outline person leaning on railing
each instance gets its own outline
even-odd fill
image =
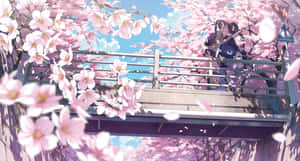
[[[241,54],[243,58],[246,54],[246,52],[245,51],[240,49],[236,43],[233,35],[237,33],[239,30],[238,24],[234,23],[228,23],[225,21],[221,20],[217,20],[215,24],[215,32],[210,34],[207,39],[205,43],[206,48],[204,55],[213,57],[214,58],[220,58],[233,59],[239,54]],[[234,69],[235,67],[235,63],[231,62],[227,62],[219,61],[217,63],[219,68],[229,68]],[[232,83],[226,78],[220,78],[219,80],[219,84],[228,84]],[[236,69],[233,74],[237,77],[233,79],[233,82],[236,82],[238,77],[240,76],[240,72]],[[218,74],[222,75],[227,76],[227,74],[226,70],[219,69]],[[220,90],[226,90],[223,86],[217,89]],[[231,88],[231,90],[236,90],[233,88]]]

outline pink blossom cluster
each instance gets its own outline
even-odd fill
[[[240,28],[239,32],[247,37],[244,44],[244,48],[248,52],[253,49],[253,54],[257,55],[256,59],[267,59],[276,57],[275,39],[280,20],[272,11],[271,1],[269,0],[248,1],[232,0],[238,7],[231,9],[227,4],[227,0],[207,1],[205,5],[200,0],[187,0],[183,1],[165,0],[165,4],[179,11],[191,13],[177,21],[185,27],[176,27],[171,30],[163,26],[156,15],[143,15],[145,19],[135,19],[134,14],[141,15],[141,11],[130,11],[120,8],[117,1],[109,2],[105,0],[93,0],[89,4],[84,0],[69,1],[53,0],[0,0],[0,49],[5,51],[7,56],[13,53],[21,54],[26,53],[29,57],[28,61],[41,65],[49,65],[51,74],[50,81],[56,83],[63,96],[56,96],[56,85],[40,85],[33,83],[23,85],[21,81],[14,79],[15,73],[4,75],[0,81],[0,103],[7,105],[21,104],[27,107],[27,115],[20,118],[20,124],[21,130],[18,135],[20,144],[24,145],[29,155],[34,156],[42,151],[54,149],[58,142],[78,150],[78,157],[82,160],[113,160],[118,161],[123,159],[122,153],[109,144],[109,134],[104,132],[100,133],[96,136],[84,135],[84,128],[88,115],[87,110],[91,105],[96,105],[97,112],[112,117],[118,116],[125,120],[127,113],[133,114],[141,108],[140,100],[143,87],[136,87],[136,83],[132,80],[119,77],[127,74],[126,68],[128,64],[116,59],[111,67],[113,74],[117,76],[116,95],[99,95],[95,89],[98,76],[109,77],[107,73],[94,71],[95,65],[90,65],[90,68],[85,68],[79,63],[74,63],[72,59],[91,60],[93,59],[85,55],[77,55],[72,52],[81,47],[83,40],[87,42],[90,50],[94,50],[91,44],[103,35],[111,34],[128,40],[134,35],[139,35],[151,19],[150,31],[159,34],[159,40],[151,41],[155,44],[141,43],[135,46],[142,48],[140,53],[151,53],[155,45],[178,56],[189,56],[203,57],[206,33],[213,33],[214,29],[211,24],[220,19],[230,22],[236,22]],[[185,149],[184,141],[177,139],[169,144],[158,139],[157,141],[167,146],[160,148],[157,142],[147,141],[148,145],[152,144],[148,154],[155,160],[172,160],[182,157],[192,160],[197,160],[191,156],[192,150],[188,151],[182,150],[182,153],[173,153],[177,149]],[[160,78],[165,81],[169,80],[208,83],[198,77],[171,77],[167,76]],[[208,66],[208,64],[183,60],[166,62],[170,65],[195,66]],[[284,79],[289,80],[295,77],[299,69],[299,60],[297,60],[290,67]],[[78,67],[84,69],[74,74],[64,69],[69,66]],[[211,111],[210,106],[203,101],[198,103],[200,107],[209,112]],[[156,148],[171,155],[162,158],[160,154],[154,155]],[[68,99],[70,106],[64,106],[58,102],[63,98]],[[179,119],[179,115],[173,113],[166,117],[172,120]],[[79,117],[71,117],[71,110],[75,111]],[[264,70],[269,66],[260,65],[256,68]],[[172,70],[162,68],[161,72],[172,72]],[[190,69],[180,71],[186,73],[193,73]],[[249,81],[248,84],[261,84],[261,83]],[[239,45],[245,40],[236,40]],[[208,70],[199,70],[200,75]],[[93,29],[89,28],[88,23],[92,23]],[[52,113],[50,118],[43,115]],[[173,87],[187,87],[182,85]],[[134,5],[130,8],[135,10]]]
[[[35,68],[34,71],[51,73],[49,78],[51,82],[57,84],[62,96],[57,95],[57,87],[53,84],[46,84],[40,85],[36,83],[32,83],[23,85],[20,80],[14,79],[16,72],[9,74],[6,73],[0,80],[0,104],[13,105],[19,104],[26,109],[26,115],[20,117],[20,131],[18,134],[19,143],[25,147],[27,153],[32,157],[43,151],[52,150],[60,143],[65,146],[69,146],[77,151],[87,144],[87,138],[84,132],[87,117],[91,116],[87,112],[88,107],[98,102],[101,96],[95,91],[96,80],[96,76],[108,76],[108,74],[93,71],[94,66],[91,65],[91,69],[84,69],[75,74],[64,69],[69,66],[76,67],[80,67],[81,63],[73,63],[73,59],[91,60],[83,55],[77,55],[73,53],[73,50],[79,49],[83,41],[91,43],[97,39],[98,33],[118,35],[123,38],[129,39],[132,35],[138,35],[146,25],[145,20],[137,20],[132,17],[132,13],[125,10],[116,8],[117,2],[107,2],[103,0],[92,1],[88,6],[85,0],[80,0],[71,2],[54,0],[19,0],[13,1],[5,0],[1,0],[0,5],[0,46],[1,50],[6,51],[5,55],[10,56],[16,53],[18,57],[22,57],[25,52],[29,57],[26,62],[50,66],[50,71],[39,71]],[[109,142],[105,137],[99,137],[97,143],[98,147],[90,147],[96,151],[102,151],[96,153],[97,160],[112,160],[121,161],[123,157],[121,152],[106,143],[103,147],[98,146],[103,142]],[[130,96],[126,96],[124,103],[124,108],[120,108],[118,112],[115,116],[126,115],[127,111],[133,112],[135,107],[138,103],[138,97]],[[126,67],[126,63],[121,62],[121,70],[116,60],[115,67],[111,70],[120,76],[127,74]],[[69,106],[59,105],[62,98],[69,100]],[[86,28],[90,20],[92,22],[95,30],[92,31]],[[103,7],[110,8],[109,12],[99,12]],[[71,116],[71,111],[75,111],[79,117],[75,117]]]
[[[10,74],[11,75],[6,74],[1,78],[0,85],[0,103],[8,105],[12,105],[16,103],[21,103],[28,106],[29,107],[27,112],[29,116],[38,116],[41,114],[52,112],[54,110],[60,108],[59,103],[60,98],[61,100],[61,96],[56,96],[56,87],[53,85],[43,85],[39,86],[38,84],[34,83],[24,85],[23,86],[21,81],[13,78],[16,73],[17,72],[14,72]]]
[[[186,13],[186,16],[182,17],[177,20],[177,23],[183,24],[182,27],[167,28],[154,22],[159,22],[155,16],[150,17],[152,21],[151,30],[159,34],[159,39],[152,42],[166,52],[179,56],[207,57],[203,53],[206,48],[204,45],[207,38],[215,29],[212,24],[213,24],[218,20],[223,20],[230,23],[236,23],[239,27],[238,32],[243,35],[245,39],[239,38],[234,38],[239,46],[243,46],[246,52],[251,52],[252,59],[267,59],[271,61],[278,57],[275,40],[281,25],[281,19],[273,11],[272,5],[265,5],[270,1],[241,2],[237,0],[231,1],[230,4],[234,4],[234,7],[230,6],[228,1],[224,0],[218,1],[209,1],[204,4],[200,1],[194,0],[179,1],[171,0],[165,0],[166,5],[179,11]],[[160,79],[165,80],[171,80],[179,82],[184,82],[188,83],[192,82],[207,83],[207,80],[191,76],[186,77],[180,76],[176,77],[168,75],[164,75]],[[185,66],[194,66],[192,67],[209,66],[200,62],[192,61],[180,60],[176,62],[168,62],[169,65],[173,65],[176,63]],[[196,86],[176,85],[167,85],[168,87],[185,88],[197,88]],[[152,44],[135,45],[135,47],[141,47],[141,52],[143,52],[145,46],[154,45]],[[195,73],[195,72],[190,69],[183,71],[179,71],[189,74]],[[206,74],[207,70],[201,70],[196,74]],[[261,69],[268,70],[267,67],[262,66]],[[159,28],[159,32],[154,30]]]
[[[18,26],[18,22],[17,21],[10,18],[13,12],[12,6],[8,0],[4,0],[0,2],[0,43],[0,47],[6,51],[11,53],[13,49],[12,42],[12,40],[16,38],[16,37],[19,33],[18,29],[17,31]]]
[[[93,24],[94,27],[101,32],[101,33],[106,35],[110,33],[113,33],[113,35],[118,35],[122,38],[126,39],[130,39],[133,33],[133,35],[137,35],[141,33],[142,29],[146,27],[146,24],[144,20],[136,20],[132,18],[132,14],[124,9],[118,9],[111,13],[111,15],[110,15],[105,12],[100,11],[104,9],[94,8],[90,7],[90,15],[89,19]],[[109,4],[108,2],[93,2],[96,4],[104,4],[107,6],[113,7],[113,4]],[[94,10],[101,10],[98,12],[94,12]]]
[[[91,48],[91,43],[97,39],[96,37],[98,30],[103,34],[113,34],[113,36],[118,35],[123,38],[130,39],[132,34],[137,35],[141,33],[142,29],[146,27],[145,20],[137,20],[132,17],[132,13],[124,9],[117,9],[118,2],[94,1],[89,5],[83,0],[76,1],[69,4],[55,0],[48,1],[42,0],[38,1],[26,0],[19,0],[15,2],[9,2],[9,0],[3,0],[0,5],[0,17],[1,21],[0,26],[0,31],[5,32],[0,34],[0,41],[5,50],[12,52],[13,49],[11,40],[21,33],[21,37],[18,37],[18,41],[21,45],[21,49],[27,52],[30,57],[29,61],[34,62],[41,65],[45,60],[49,60],[48,56],[49,54],[57,51],[57,49],[72,47],[73,48],[79,48],[81,44],[81,41],[86,40]],[[71,53],[62,51],[62,58],[61,65],[69,65],[72,58],[65,54],[67,53]],[[86,32],[87,28],[85,27],[89,20],[92,23],[95,30]],[[114,9],[109,12],[103,12],[104,8]],[[77,34],[72,33],[76,29]],[[85,7],[85,11],[81,9]],[[71,18],[76,16],[76,19]]]
[[[95,108],[96,108],[98,114],[105,114],[110,117],[118,116],[125,120],[127,113],[133,114],[139,110],[141,106],[138,102],[142,94],[142,88],[135,88],[135,82],[126,78],[119,79],[118,83],[120,86],[118,90],[118,97],[113,96],[113,97],[106,95],[99,95],[95,90],[95,73],[93,70],[83,69],[78,73],[74,75],[72,80],[67,79],[67,77],[59,62],[58,64],[54,63],[51,67],[52,74],[50,75],[50,79],[59,85],[59,89],[62,91],[63,97],[69,100],[71,107],[80,117],[84,119],[90,116],[86,111],[91,104],[96,104]],[[122,62],[115,58],[114,63],[111,67],[112,72],[117,74],[118,78],[121,75],[127,74],[126,67],[126,62]],[[105,101],[100,103],[99,100]]]
[[[90,117],[86,111],[89,106],[94,103],[97,103],[98,114],[101,114],[105,111],[105,114],[111,117],[114,116],[118,116],[125,119],[127,112],[134,114],[142,106],[137,102],[142,93],[142,88],[134,89],[135,82],[126,78],[124,78],[119,81],[120,87],[118,90],[118,97],[105,100],[107,104],[100,105],[97,101],[101,96],[92,89],[95,87],[94,76],[94,71],[83,70],[79,73],[74,75],[74,79],[69,81],[66,77],[63,69],[59,64],[55,64],[51,67],[53,74],[49,77],[59,85],[59,89],[63,91],[63,97],[69,99],[70,103],[70,107],[80,116],[77,118],[71,118],[69,107],[59,105],[59,101],[62,97],[60,96],[56,96],[56,87],[53,85],[39,85],[34,83],[22,85],[21,81],[13,78],[16,73],[15,71],[9,75],[5,74],[0,83],[0,103],[10,105],[17,103],[20,103],[28,106],[27,115],[21,117],[21,130],[18,136],[20,144],[24,145],[28,154],[32,157],[43,151],[52,150],[56,147],[58,141],[62,143],[62,145],[68,145],[75,149],[79,149],[87,143],[84,137],[84,130],[86,122],[86,117]],[[115,156],[116,149],[112,147],[104,148],[107,143],[100,147],[101,143],[97,143],[97,147],[90,146],[89,148],[92,149],[92,154],[105,160],[105,157],[118,158],[122,160],[122,153],[119,153]],[[85,157],[89,158],[93,155],[85,155],[79,152],[78,155],[82,160]],[[51,113],[52,111],[51,120],[47,117],[40,115]],[[115,112],[114,109],[107,106],[112,105],[119,109]],[[59,117],[54,111],[60,110]],[[31,117],[39,117],[36,121]],[[99,112],[102,107],[103,112]],[[77,93],[77,84],[79,90]],[[121,104],[117,101],[121,100]],[[55,136],[53,133],[55,130]],[[106,133],[103,137],[107,135]]]
[[[110,137],[110,133],[106,132],[100,132],[96,135],[85,135],[84,139],[85,145],[77,153],[77,157],[83,161],[85,160],[94,161],[123,161],[124,156],[123,155],[122,151],[121,151],[116,147],[110,144],[109,141]]]
[[[113,36],[119,35],[120,37],[128,39],[132,34],[137,35],[141,33],[142,29],[146,27],[146,23],[149,23],[149,18],[144,14],[145,19],[137,20],[131,16],[134,14],[141,14],[141,11],[131,12],[124,9],[117,9],[118,1],[114,2],[100,1],[92,1],[92,3],[88,4],[83,0],[79,0],[75,2],[69,3],[53,0],[49,1],[43,0],[34,1],[30,0],[19,0],[10,2],[9,0],[3,0],[0,4],[0,17],[1,21],[0,26],[0,45],[5,50],[11,53],[13,52],[12,40],[16,38],[17,42],[18,50],[22,50],[28,53],[30,57],[29,62],[34,62],[38,64],[49,61],[49,53],[53,53],[60,49],[69,48],[78,49],[80,46],[82,41],[86,40],[91,48],[91,43],[97,39],[99,29],[104,34],[113,34]],[[69,53],[62,50],[60,65],[69,65],[72,58]],[[94,30],[92,31],[85,27],[89,21],[93,24]],[[109,12],[102,12],[107,8],[109,8]],[[76,34],[72,33],[76,30]]]
[[[236,153],[240,153],[240,152],[244,146],[244,148],[249,145],[243,140],[233,139],[228,139],[210,138],[212,137],[204,138],[193,138],[171,137],[157,137],[154,139],[150,137],[141,137],[139,140],[142,146],[139,147],[133,150],[128,151],[126,156],[128,160],[144,161],[161,160],[176,160],[179,158],[184,161],[200,160],[204,160],[208,157],[215,160],[234,160]],[[184,130],[189,130],[187,126]],[[282,136],[279,135],[280,138],[281,140]],[[204,131],[206,129],[201,129]]]
[[[133,13],[139,14],[143,13],[139,11],[133,12],[131,12],[121,8],[118,8],[116,6],[118,4],[117,1],[113,2],[109,2],[103,1],[104,2],[96,1],[92,1],[92,5],[88,8],[89,16],[89,20],[91,21],[94,28],[99,31],[103,34],[107,35],[107,34],[111,33],[115,36],[118,35],[122,38],[127,39],[131,39],[132,35],[136,35],[140,34],[143,28],[146,28],[146,24],[150,24],[149,16],[148,18],[145,14],[143,19],[141,19],[137,20],[132,17]],[[152,21],[151,30],[157,33],[160,29],[162,25],[158,22],[158,20],[156,16],[150,16]],[[116,10],[109,14],[106,12],[101,12],[106,9],[105,8],[105,7],[112,8],[117,8]],[[131,9],[135,9],[133,6]],[[97,6],[101,6],[100,8]],[[97,11],[99,12],[94,12]]]
[[[105,102],[97,102],[96,105],[97,103],[96,109],[98,114],[104,114],[108,116],[109,117],[113,117],[118,116],[122,119],[126,120],[126,114],[129,113],[132,115],[138,111],[140,110],[141,105],[142,104],[138,103],[140,98],[141,98],[143,87],[135,87],[136,82],[125,77],[120,79],[121,74],[122,75],[127,74],[128,71],[126,71],[127,64],[126,62],[122,62],[118,59],[115,59],[113,65],[110,66],[112,71],[112,72],[116,74],[118,79],[117,86],[117,97],[107,95],[103,95],[101,99]]]
[[[62,45],[66,42],[63,39],[67,37],[59,32],[63,32],[64,28],[65,27],[61,27],[64,23],[60,21],[61,14],[57,14],[55,19],[51,17],[51,10],[45,10],[42,8],[46,8],[47,4],[45,2],[37,3],[32,5],[40,6],[35,8],[31,8],[32,11],[25,16],[31,16],[32,18],[31,20],[26,22],[28,26],[30,28],[21,30],[22,35],[25,39],[22,47],[24,51],[27,51],[30,57],[29,62],[34,62],[38,64],[43,64],[43,61],[49,60],[48,53],[52,53],[57,51],[57,45]],[[18,4],[19,8],[27,8],[24,6],[29,6],[29,4],[25,3]]]
[[[0,85],[0,103],[10,105],[17,103],[21,103],[28,106],[27,115],[21,116],[20,121],[20,126],[21,130],[18,134],[19,143],[25,146],[27,153],[32,157],[33,157],[42,151],[53,150],[57,145],[58,141],[63,145],[68,145],[75,149],[80,149],[86,144],[92,149],[91,153],[95,153],[97,157],[108,161],[107,157],[114,158],[122,158],[121,153],[115,157],[116,148],[106,147],[108,143],[109,134],[105,133],[101,133],[98,135],[96,147],[89,144],[90,143],[94,143],[94,141],[89,141],[84,133],[84,130],[86,122],[83,118],[77,117],[71,117],[69,107],[61,106],[58,101],[61,99],[61,96],[56,96],[56,89],[54,85],[42,85],[40,86],[34,83],[22,85],[21,81],[13,78],[16,73],[14,71],[11,75],[6,74],[1,78]],[[86,90],[79,98],[84,103],[95,100],[88,100],[91,98],[85,95],[91,95],[90,90]],[[45,114],[52,112],[51,116],[51,120],[45,116],[40,116],[42,113]],[[56,109],[61,109],[59,116],[55,113]],[[39,117],[34,121],[33,117]],[[79,102],[72,102],[76,104]],[[82,160],[84,160],[80,154]]]
[[[111,68],[112,72],[118,76],[124,75],[128,73],[128,71],[126,71],[127,64],[126,62],[122,62],[118,59],[115,59],[112,66],[111,64],[110,66],[110,70]]]
[[[28,106],[27,115],[21,116],[20,120],[20,124],[21,130],[18,135],[19,141],[20,144],[25,146],[28,154],[32,157],[42,151],[51,150],[55,148],[59,139],[65,145],[67,141],[73,147],[79,146],[85,125],[85,121],[80,119],[70,119],[70,113],[68,109],[61,106],[59,103],[61,96],[56,96],[56,87],[53,85],[39,85],[35,83],[27,84],[23,86],[20,80],[14,79],[15,72],[10,75],[6,74],[1,78],[0,85],[0,101],[2,104],[11,105],[16,103],[20,103]],[[46,114],[62,108],[59,119],[55,113],[52,113],[52,123],[48,117],[42,116],[40,117],[41,114]],[[57,127],[56,132],[57,136],[53,135],[52,132],[55,126]],[[32,117],[39,117],[35,122]]]

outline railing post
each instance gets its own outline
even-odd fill
[[[285,88],[285,92],[288,96],[288,100],[289,104],[288,107],[291,107],[295,106],[297,102],[296,101],[296,95],[295,91],[294,84],[293,80],[289,80],[291,81],[285,81],[284,84]],[[291,122],[292,116],[291,116],[293,112],[291,111],[294,111],[290,108],[288,109],[290,109],[289,112],[289,118],[290,118],[287,124],[289,126]],[[284,67],[284,73],[286,72],[286,68],[284,64],[283,69]]]
[[[295,85],[293,80],[289,80],[291,81],[288,81],[286,87],[288,91],[288,93],[287,93],[289,96],[290,105],[295,105],[297,102],[296,98],[296,94]],[[288,50],[289,50],[288,47],[288,43],[284,44],[286,45],[286,51],[288,60],[288,64],[291,64],[291,57]]]
[[[22,71],[22,74],[20,78],[23,83],[23,84],[27,83],[30,73],[31,75],[32,69],[32,63],[26,63],[28,64],[24,64],[25,69],[26,70]]]
[[[296,96],[295,87],[294,80],[289,80],[287,84],[288,84],[288,89],[290,100],[290,104],[296,105],[294,104],[298,103],[296,101]]]
[[[159,83],[159,76],[160,60],[160,52],[157,48],[155,51],[154,63],[153,78],[153,88],[159,88],[160,84]]]

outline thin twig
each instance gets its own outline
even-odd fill
[[[296,1],[298,0],[293,0],[294,3],[296,7],[300,9],[300,4]]]

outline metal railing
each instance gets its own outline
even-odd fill
[[[70,72],[78,72],[86,67],[83,66],[93,66],[94,72],[110,72],[109,64],[113,64],[112,59],[106,57],[125,57],[125,59],[121,59],[121,61],[127,61],[129,77],[137,82],[144,83],[153,88],[163,88],[176,87],[180,86],[197,89],[214,90],[223,90],[230,91],[236,94],[240,94],[252,96],[265,96],[289,98],[289,93],[287,83],[283,81],[283,76],[286,70],[284,61],[280,62],[264,61],[260,60],[226,59],[203,57],[194,57],[174,56],[162,55],[159,50],[155,50],[154,54],[148,54],[109,52],[72,51],[79,56],[85,54],[91,57],[89,60],[83,60],[73,59],[74,66],[64,66],[63,69]],[[28,68],[29,73],[25,74],[26,81],[30,81],[47,82],[49,79],[50,69],[49,65],[39,65],[31,64]],[[96,77],[96,81],[100,82],[117,81],[116,77]],[[167,61],[190,61],[194,65],[181,65],[178,63],[168,64]],[[101,61],[92,58],[93,56],[106,56]],[[208,64],[208,66],[196,65],[204,62]],[[198,81],[190,81],[190,77],[197,78]],[[268,70],[260,66],[270,67],[274,70]],[[133,57],[136,61],[128,60]],[[262,84],[255,84],[255,81],[260,82]],[[54,59],[57,61],[60,59]]]

